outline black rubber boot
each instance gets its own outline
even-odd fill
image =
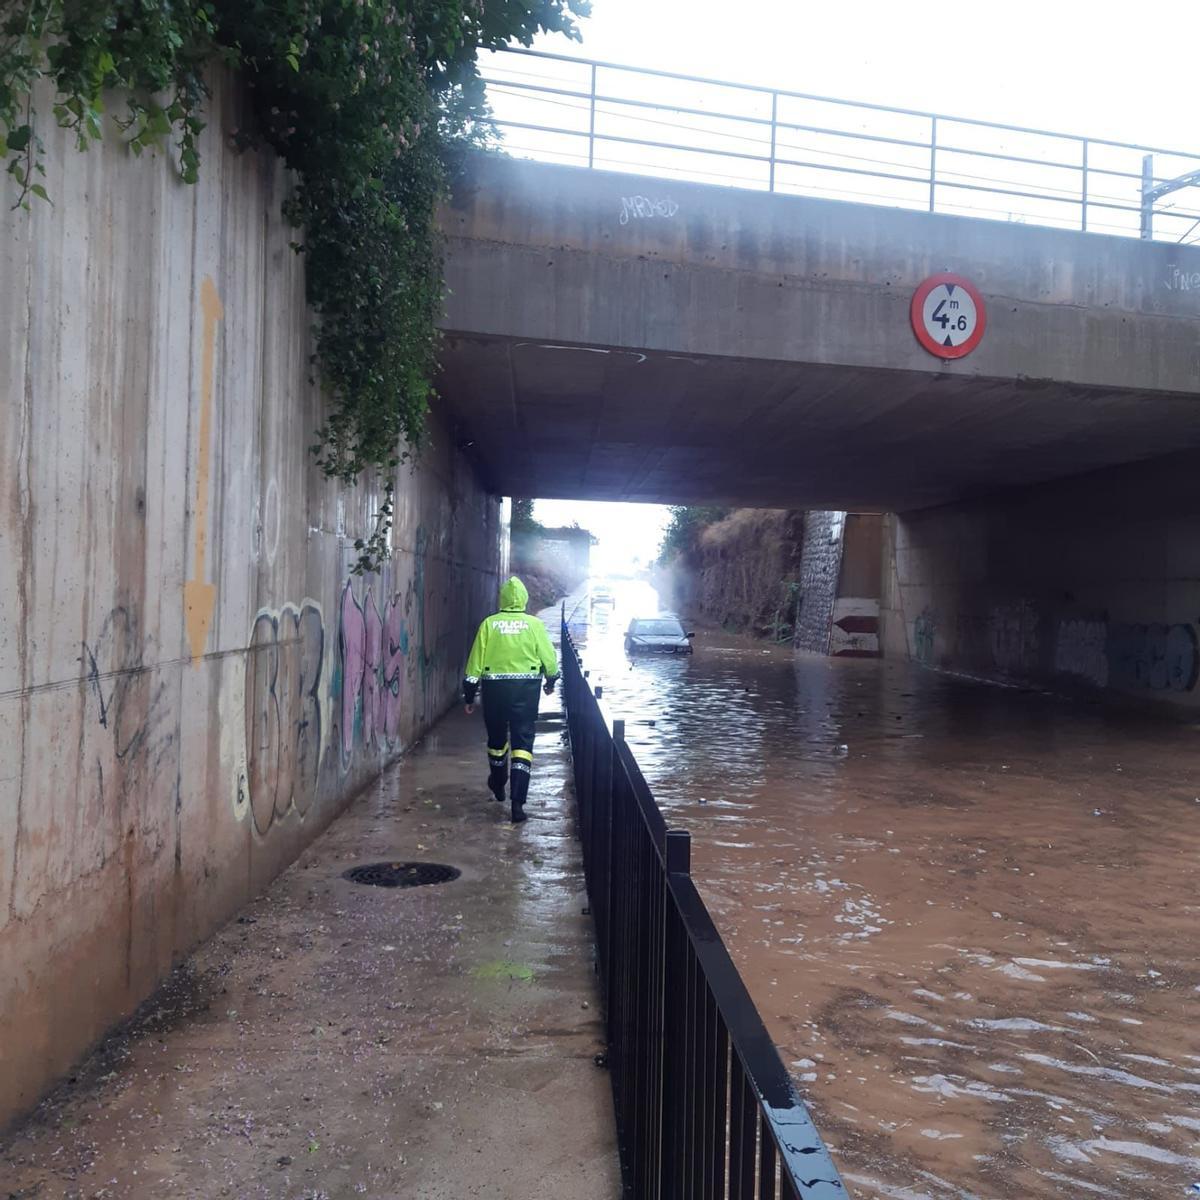
[[[512,823],[517,824],[526,820],[524,808],[530,781],[530,773],[527,765],[521,761],[513,764],[510,789],[512,808]]]
[[[508,782],[508,766],[506,758],[501,760],[491,760],[487,785],[497,803],[505,803],[505,789]]]

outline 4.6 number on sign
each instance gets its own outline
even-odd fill
[[[944,273],[927,278],[914,293],[911,308],[911,320],[917,340],[931,354],[945,360],[960,358],[971,352],[981,341],[986,323],[986,311],[982,296],[970,281],[954,274]]]

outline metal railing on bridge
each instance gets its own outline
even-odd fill
[[[595,926],[607,1032],[608,1055],[626,1195],[639,1200],[845,1200],[846,1190],[690,876],[690,835],[669,829],[624,737],[624,723],[606,714],[601,688],[591,689],[564,610],[562,623],[563,695],[570,741],[588,895]]]
[[[484,57],[484,78],[503,149],[514,155],[587,167],[787,193],[1176,242],[1200,241],[1200,155],[1139,145],[647,69],[512,47]],[[672,215],[673,200],[667,194],[631,197],[619,215],[622,223]]]

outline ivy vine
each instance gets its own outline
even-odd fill
[[[53,91],[52,119],[73,132],[80,150],[102,137],[110,121],[135,154],[171,141],[181,177],[194,183],[201,169],[199,151],[210,69],[218,62],[238,69],[251,100],[251,119],[235,135],[239,146],[269,146],[295,174],[284,214],[302,233],[294,247],[305,256],[309,304],[316,315],[316,362],[330,404],[311,450],[324,473],[350,483],[372,469],[388,474],[421,445],[437,354],[437,323],[442,301],[442,260],[435,214],[463,148],[490,143],[489,113],[477,66],[477,52],[554,31],[578,38],[574,19],[588,13],[587,0],[0,0],[0,160],[16,185],[18,206],[51,199],[44,185],[42,122],[33,98]],[[359,570],[375,570],[386,553],[392,511],[390,486],[371,535],[356,543]],[[117,110],[106,114],[105,99],[120,96]]]

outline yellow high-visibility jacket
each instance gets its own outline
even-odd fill
[[[497,680],[556,679],[559,672],[557,656],[544,625],[540,619],[525,612],[529,594],[521,580],[513,576],[500,588],[500,611],[488,617],[480,624],[468,658],[464,676],[464,696],[470,704],[481,681],[490,679]]]

